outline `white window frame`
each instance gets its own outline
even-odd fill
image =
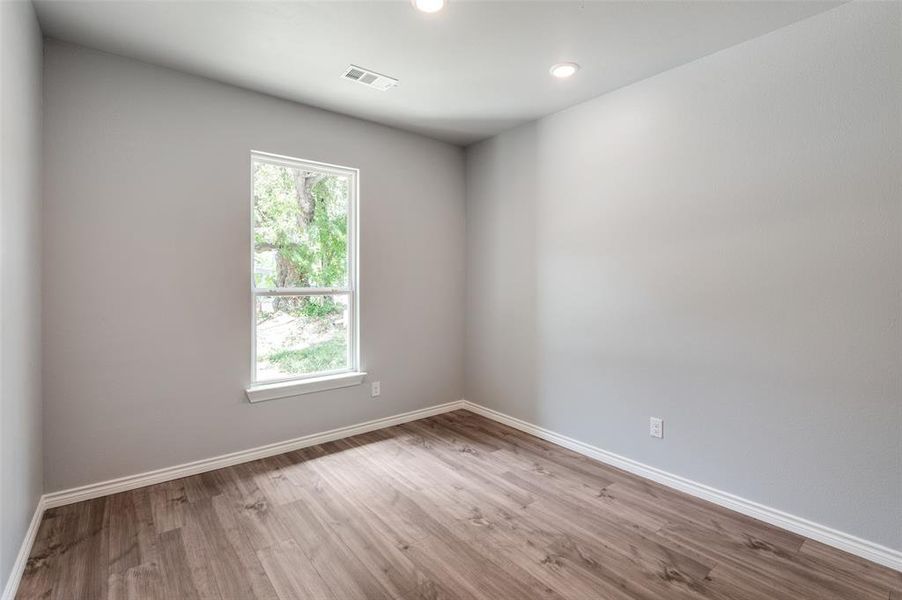
[[[250,272],[251,294],[251,385],[245,391],[251,402],[287,397],[361,384],[366,373],[360,371],[358,264],[359,231],[358,224],[359,169],[257,151],[250,151]],[[254,217],[254,165],[258,162],[292,168],[332,174],[348,178],[348,286],[335,288],[316,287],[256,288],[255,270]],[[348,299],[349,338],[348,347],[349,367],[341,369],[312,373],[275,380],[257,381],[257,323],[257,297],[276,295],[345,295]]]

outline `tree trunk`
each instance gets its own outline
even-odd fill
[[[298,227],[302,230],[306,229],[312,222],[315,215],[316,199],[313,189],[325,176],[314,172],[298,170],[295,175],[295,194],[298,206]],[[276,254],[276,263],[277,271],[276,282],[279,287],[309,287],[308,273],[299,272],[294,264],[282,255],[281,251],[277,249]],[[275,297],[274,306],[277,310],[286,308],[294,304],[297,301],[282,297]]]
[[[312,189],[326,176],[312,172],[299,170],[295,176],[295,192],[299,209],[298,222],[298,226],[303,229],[312,222],[315,212],[316,204],[316,199]]]

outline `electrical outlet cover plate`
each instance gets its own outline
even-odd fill
[[[657,438],[663,438],[663,420],[659,418],[651,417],[650,420],[650,436]]]
[[[371,397],[378,397],[381,393],[381,382],[376,381],[371,383]]]

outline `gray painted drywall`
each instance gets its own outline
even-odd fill
[[[902,216],[902,26],[899,3],[852,3],[718,53],[506,133],[468,149],[466,396],[471,400],[628,457],[896,549],[902,549]],[[648,437],[649,416],[665,419],[664,440]]]
[[[0,313],[0,465],[0,590],[4,587],[42,492],[41,366],[41,279],[40,275],[41,259],[41,183],[39,171],[41,160],[41,130],[42,36],[30,2],[0,2],[0,106],[0,129],[2,140],[0,152]]]
[[[464,158],[462,149],[404,132],[84,48],[48,41],[45,51],[45,226],[44,230],[45,466],[47,492],[201,459],[462,398],[464,315]],[[383,384],[381,398],[370,398],[368,385],[249,405],[243,392],[250,379],[249,152],[253,149],[360,168],[361,260],[361,353],[364,368]]]

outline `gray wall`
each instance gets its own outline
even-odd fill
[[[44,324],[45,366],[45,479],[47,492],[235,451],[462,398],[463,384],[464,226],[464,157],[461,149],[411,134],[94,51],[50,41],[46,47]],[[368,385],[250,405],[243,394],[250,378],[249,150],[253,149],[360,168],[362,366],[382,384],[382,396],[370,399]]]
[[[902,41],[899,3],[853,3],[726,50],[501,135],[468,150],[466,395],[469,399],[605,449],[897,549],[902,549],[902,230]],[[649,416],[665,418],[665,439],[648,436]]]
[[[42,38],[31,4],[22,2],[0,2],[0,135],[2,142],[0,149],[0,427],[0,590],[4,587],[42,491],[41,368],[41,278],[40,274],[41,238],[41,194],[39,169],[41,157],[41,98]]]

